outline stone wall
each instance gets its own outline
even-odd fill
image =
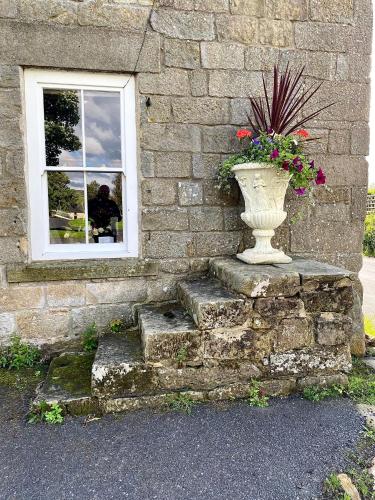
[[[183,274],[206,271],[209,257],[233,254],[251,242],[250,234],[238,217],[240,201],[237,189],[226,197],[216,190],[214,177],[217,166],[234,148],[233,136],[237,127],[246,124],[247,96],[261,93],[261,70],[270,72],[275,62],[305,65],[305,83],[322,80],[321,101],[337,103],[311,124],[310,130],[322,139],[310,149],[327,173],[330,192],[320,188],[316,191],[315,204],[304,221],[290,225],[291,215],[277,233],[277,240],[285,251],[341,265],[357,272],[361,265],[362,228],[366,202],[368,134],[369,80],[372,14],[370,0],[172,0],[157,0],[151,13],[152,0],[1,0],[0,5],[0,204],[0,260],[2,279],[0,325],[0,339],[7,339],[13,330],[38,343],[61,341],[76,333],[90,321],[122,314],[129,319],[130,305],[139,301],[166,300],[173,297],[175,281]],[[28,263],[27,198],[25,179],[24,123],[22,97],[22,67],[42,67],[130,73],[136,70],[137,90],[141,232],[140,258],[155,262],[158,271],[152,276],[121,276],[66,280],[66,267],[48,277],[48,265],[44,267],[43,281],[29,283],[22,276],[8,282],[9,266]],[[287,204],[292,215],[297,209],[297,201],[290,193]],[[86,263],[88,268],[95,269],[96,262]],[[148,96],[152,106],[145,107]]]

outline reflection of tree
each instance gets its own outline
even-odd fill
[[[60,210],[70,212],[83,212],[83,192],[73,189],[69,187],[70,179],[68,175],[63,172],[48,172],[48,186],[49,206],[49,210]]]
[[[114,183],[114,187],[112,191],[112,198],[115,202],[119,208],[122,213],[122,175],[121,173],[117,173],[115,177]]]
[[[95,198],[97,196],[100,185],[96,180],[93,180],[93,181],[87,184],[87,194],[88,200]]]
[[[81,149],[81,142],[74,132],[74,127],[78,124],[80,119],[79,106],[79,97],[76,91],[69,90],[65,91],[51,92],[45,91],[44,96],[45,137],[46,147],[46,165],[53,166],[59,165],[59,156],[63,150],[70,151],[75,151]]]

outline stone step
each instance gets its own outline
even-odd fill
[[[223,288],[222,284],[219,280],[203,278],[195,280],[180,282],[177,288],[178,296],[182,304],[187,310],[200,330],[228,327],[233,327],[244,324],[251,314],[252,308],[252,301],[246,300],[237,296]]]
[[[174,303],[161,306],[140,306],[138,316],[143,348],[144,357],[146,362],[161,362],[165,365],[174,365],[183,358],[184,362],[196,363],[203,358],[203,354],[202,335],[187,312],[181,307]]]
[[[289,264],[283,267],[271,265],[251,265],[243,263],[236,259],[230,258],[216,258],[210,260],[210,271],[211,275],[220,280],[230,289],[237,293],[245,295],[252,298],[263,297],[277,297],[279,296],[288,297],[296,295],[300,290],[300,273],[292,268],[288,268]]]
[[[134,331],[123,334],[110,334],[106,335],[100,339],[98,348],[92,368],[92,378],[91,380],[93,396],[101,398],[114,397],[126,397],[150,394],[154,392],[154,383],[152,379],[152,372],[145,364],[143,360],[141,342],[139,333]]]

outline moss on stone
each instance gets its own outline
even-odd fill
[[[65,353],[53,359],[44,385],[44,391],[48,393],[61,392],[74,396],[87,395],[91,393],[91,370],[95,353]]]
[[[32,390],[44,379],[47,369],[48,368],[43,365],[31,368],[23,368],[19,370],[0,369],[0,385],[5,387],[12,388],[22,391],[27,390]]]

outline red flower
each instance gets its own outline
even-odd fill
[[[241,129],[237,131],[236,135],[238,139],[241,139],[246,137],[250,137],[252,136],[252,132],[248,130],[244,129]]]
[[[300,129],[296,131],[295,130],[294,135],[299,135],[299,136],[304,138],[308,138],[310,134],[309,133],[307,130],[303,129]]]
[[[270,155],[270,159],[275,159],[279,157],[279,151],[278,149],[274,149],[271,153]]]
[[[287,171],[289,171],[289,169],[290,165],[288,161],[284,161],[282,165],[282,168]]]
[[[326,177],[322,169],[320,168],[319,168],[315,181],[317,185],[321,185],[325,184],[326,180]]]

